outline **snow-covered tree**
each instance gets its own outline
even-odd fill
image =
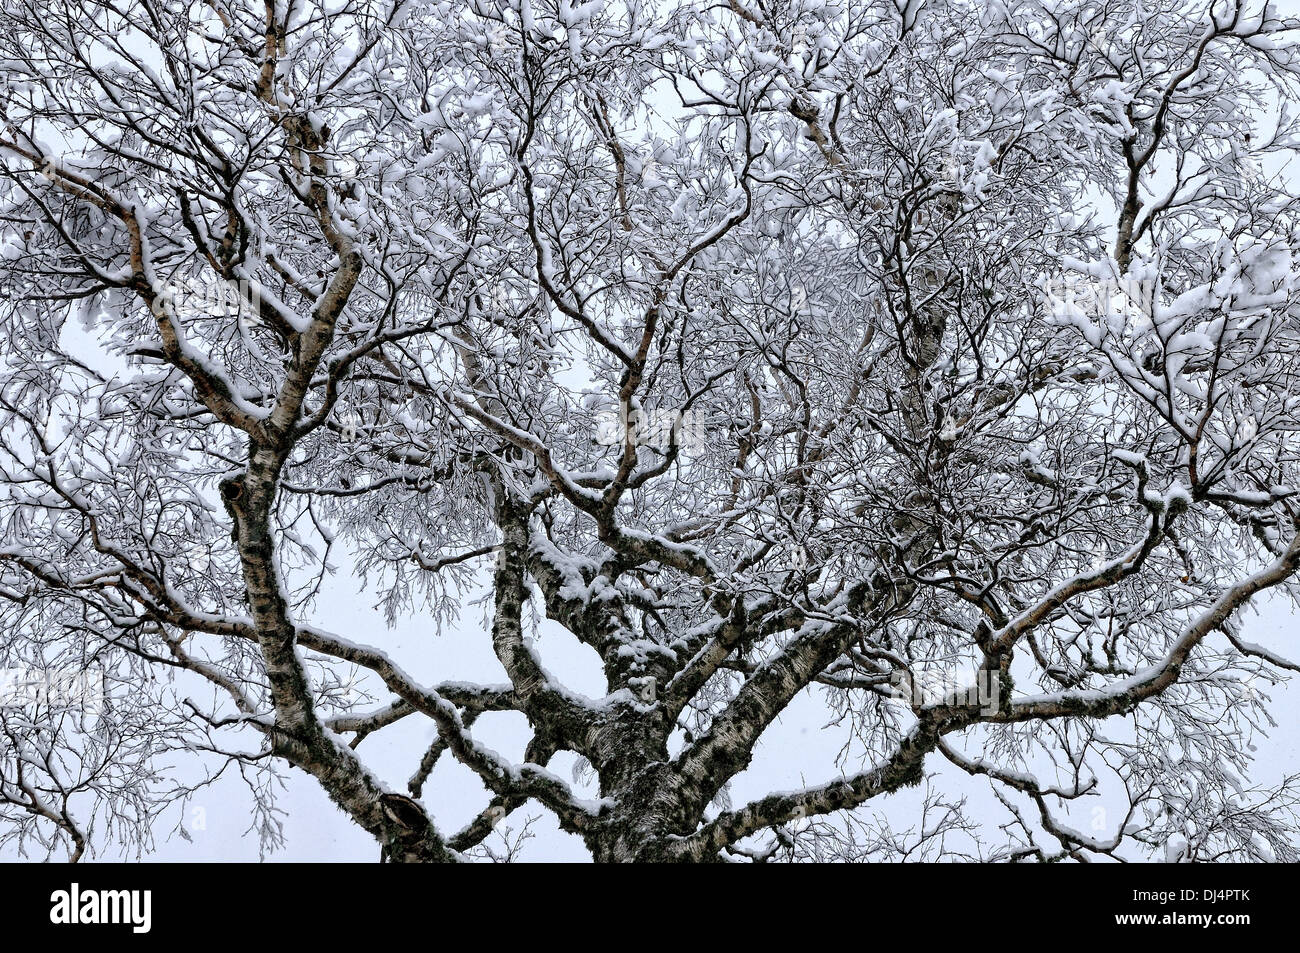
[[[1249,740],[1268,719],[1266,688],[1298,665],[1247,638],[1240,614],[1256,597],[1294,598],[1300,558],[1300,194],[1285,165],[1299,147],[1300,21],[1236,0],[818,0],[655,3],[623,0],[0,0],[0,470],[0,667],[45,678],[0,709],[0,837],[50,853],[149,844],[160,816],[224,771],[243,773],[262,838],[277,841],[276,773],[300,768],[394,860],[444,861],[484,855],[495,821],[531,802],[602,861],[904,857],[1295,859],[1295,788],[1252,785]],[[499,684],[414,676],[428,657],[385,647],[384,633],[335,631],[316,609],[322,591],[360,581],[393,622],[414,616],[464,631],[476,623],[465,596],[484,591]],[[811,692],[850,753],[821,783],[732,805],[726,793],[776,719]],[[600,660],[607,694],[585,698],[544,666],[534,634],[543,624]],[[435,764],[446,757],[475,773],[485,789],[482,813],[459,832],[439,824]],[[415,720],[437,730],[432,746],[409,751],[410,780],[383,777],[366,756],[389,728]],[[532,739],[517,759],[486,747],[474,730],[506,712],[525,718]],[[885,795],[925,784],[919,827],[901,832]],[[996,793],[999,816],[965,816],[959,802],[977,786]],[[1099,798],[1121,806],[1085,832],[1076,816]],[[84,676],[74,699],[47,689],[69,671]],[[576,756],[591,781],[552,770]],[[210,774],[175,772],[183,752]]]

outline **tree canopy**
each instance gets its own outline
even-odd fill
[[[266,777],[300,768],[395,861],[472,859],[502,817],[531,802],[603,861],[864,859],[908,853],[870,822],[882,799],[949,766],[924,848],[998,860],[1075,858],[1295,859],[1295,787],[1252,784],[1249,738],[1268,722],[1266,688],[1298,665],[1244,636],[1240,610],[1257,597],[1294,598],[1300,558],[1300,265],[1296,259],[1300,23],[1261,3],[1226,0],[819,0],[644,3],[639,0],[0,0],[0,668],[96,677],[95,706],[43,695],[0,707],[0,839],[55,856],[151,842],[158,814],[196,789],[170,768],[180,755],[246,773],[256,826],[273,845],[277,826]],[[380,633],[337,632],[313,610],[322,591],[359,580],[389,616],[471,627],[466,595],[486,591],[499,683],[420,679]],[[734,806],[724,794],[775,719],[810,691],[867,766]],[[585,698],[544,666],[531,633],[543,618],[600,661],[607,693]],[[445,757],[475,772],[485,789],[483,813],[460,831],[439,825],[431,771]],[[429,723],[437,740],[410,755],[410,780],[377,774],[364,741],[410,719]],[[523,714],[532,737],[522,760],[491,751],[473,729],[506,711]],[[995,790],[1003,816],[964,818],[956,778]],[[1080,830],[1070,812],[1105,790],[1123,799],[1101,829]],[[585,786],[547,768],[562,753],[590,765]]]

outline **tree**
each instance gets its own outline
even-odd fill
[[[1298,666],[1244,637],[1240,612],[1258,595],[1294,598],[1300,564],[1297,195],[1283,167],[1297,147],[1298,21],[1234,0],[1097,0],[654,3],[500,0],[4,0],[0,7],[3,132],[0,620],[8,668],[103,679],[91,715],[46,690],[1,708],[0,807],[7,837],[78,855],[101,839],[147,845],[153,816],[196,790],[159,766],[175,751],[244,773],[263,838],[277,840],[273,778],[288,765],[308,773],[392,861],[449,861],[481,851],[496,821],[531,801],[604,861],[912,857],[916,848],[875,810],[885,795],[927,782],[919,843],[933,857],[964,831],[981,859],[1177,856],[1193,859],[1295,859],[1295,786],[1252,787],[1247,740],[1267,713],[1262,690]],[[316,597],[355,574],[389,613],[458,623],[466,591],[486,586],[501,684],[418,680],[392,652],[313,618]],[[776,718],[812,690],[869,767],[734,807],[725,793]],[[545,669],[530,634],[542,617],[600,658],[608,694],[586,699]],[[490,800],[463,831],[441,829],[424,783],[444,756],[476,773]],[[403,795],[367,765],[365,739],[413,719],[437,727]],[[474,725],[522,713],[533,737],[519,762],[476,741]],[[1069,811],[1106,789],[1124,804],[1099,831],[1076,830]],[[1008,815],[979,822],[960,813],[961,785],[991,784]],[[584,758],[597,779],[594,800],[547,768],[561,754]]]

